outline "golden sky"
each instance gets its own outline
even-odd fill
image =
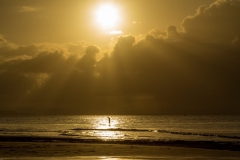
[[[204,0],[189,2],[189,0],[152,0],[148,1],[144,0],[68,0],[70,1],[62,0],[41,0],[1,0],[0,12],[1,24],[0,29],[2,35],[12,42],[19,44],[26,44],[47,42],[56,43],[65,43],[79,41],[83,40],[98,45],[107,45],[111,37],[105,33],[109,31],[102,28],[96,21],[96,16],[95,14],[99,7],[103,5],[112,5],[118,10],[119,18],[120,19],[117,25],[111,30],[121,30],[125,34],[144,34],[154,28],[158,28],[164,31],[169,25],[173,25],[181,30],[181,24],[184,18],[195,13],[197,8],[201,5],[208,5],[215,1],[213,0]]]
[[[0,0],[0,111],[13,111],[19,113],[42,114],[186,114],[240,114],[238,92],[240,88],[239,38],[240,34],[240,0],[122,0]]]

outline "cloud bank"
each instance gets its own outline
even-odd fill
[[[178,31],[175,26],[168,26],[164,32],[157,29],[153,29],[143,36],[126,35],[120,36],[109,51],[102,50],[97,46],[81,42],[71,43],[62,45],[45,43],[20,46],[7,41],[4,37],[0,35],[0,102],[1,110],[12,110],[23,113],[36,114],[186,114],[240,114],[240,103],[238,93],[240,89],[240,74],[239,69],[240,49],[239,45],[240,27],[239,21],[240,17],[240,1],[220,0],[209,6],[202,6],[198,8],[196,14],[185,18],[182,23],[183,31]]]

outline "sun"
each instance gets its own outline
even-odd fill
[[[119,21],[119,12],[117,7],[113,5],[109,4],[103,4],[105,5],[101,5],[96,11],[96,20],[98,24],[102,27],[106,29],[114,29]]]

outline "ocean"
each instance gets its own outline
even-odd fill
[[[135,143],[161,145],[171,145],[198,146],[202,143],[202,148],[219,148],[224,147],[231,150],[239,150],[240,146],[240,116],[186,116],[182,115],[166,116],[118,116],[114,115],[98,116],[82,116],[5,116],[0,117],[0,137],[1,141],[51,141],[85,142],[92,142],[96,143],[100,142],[123,143]]]

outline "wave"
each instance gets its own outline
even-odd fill
[[[152,132],[152,130],[142,129],[134,129],[120,128],[106,128],[100,129],[86,128],[75,128],[77,129],[72,129],[70,130],[83,131],[123,131],[138,132]]]
[[[217,134],[203,133],[186,132],[182,132],[165,130],[160,130],[144,129],[136,129],[120,128],[111,128],[101,129],[85,128],[74,128],[76,129],[72,129],[70,130],[81,131],[116,131],[133,132],[152,132],[165,133],[181,135],[191,135],[195,136],[212,137],[224,138],[233,139],[240,139],[240,136],[226,135]]]
[[[202,133],[186,132],[181,132],[173,131],[161,130],[157,130],[157,132],[162,133],[178,134],[181,135],[194,135],[198,136],[211,137],[227,138],[234,139],[240,139],[240,137],[238,136],[224,135],[212,134],[206,133]]]
[[[37,130],[29,129],[24,129],[20,128],[16,129],[8,129],[2,128],[1,130],[0,128],[0,133],[7,132],[56,132],[59,130],[51,130],[41,129]]]
[[[75,136],[79,136],[77,132],[85,131],[111,131],[118,132],[116,131],[123,132],[146,132],[165,133],[179,135],[180,135],[199,136],[213,138],[222,138],[239,140],[240,138],[240,136],[236,135],[226,135],[222,134],[204,133],[189,132],[179,131],[162,130],[152,129],[145,129],[139,128],[141,129],[129,128],[76,128],[67,130],[52,130],[38,129],[40,130],[25,129],[17,128],[19,129],[14,129],[0,128],[0,133],[3,134],[8,133],[25,132],[31,133],[42,132],[56,132],[61,133],[61,135]],[[77,131],[75,132],[76,133],[71,132],[68,131]]]
[[[225,150],[240,151],[240,143],[238,142],[225,142],[205,141],[196,141],[176,140],[167,140],[169,141],[164,140],[160,140],[136,139],[128,140],[120,139],[116,140],[116,139],[112,140],[112,139],[107,140],[99,139],[81,139],[77,138],[61,137],[51,137],[31,136],[1,136],[0,134],[0,141],[3,142],[47,142],[49,143],[54,142],[58,142],[79,143],[89,143],[110,144],[116,144],[137,145],[145,145],[166,146],[186,147],[191,148],[199,148],[210,149]]]

